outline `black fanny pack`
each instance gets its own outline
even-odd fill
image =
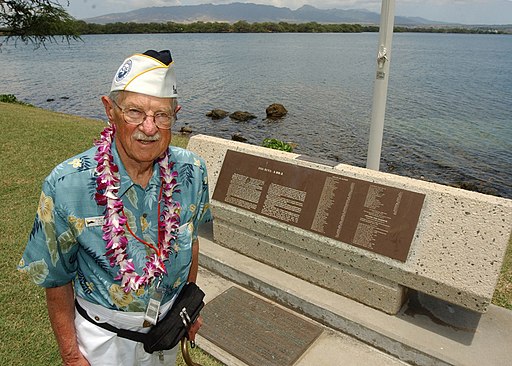
[[[205,295],[203,291],[194,283],[190,282],[185,285],[176,299],[173,305],[164,318],[159,321],[156,325],[152,326],[148,333],[142,333],[134,331],[119,329],[107,323],[98,323],[91,319],[85,310],[76,301],[76,308],[80,315],[94,324],[109,331],[116,333],[118,336],[142,343],[144,344],[144,350],[149,353],[157,351],[173,349],[187,333],[188,327],[197,319],[204,304],[203,299]]]

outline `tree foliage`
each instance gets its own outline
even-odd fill
[[[58,1],[48,0],[0,0],[0,34],[7,36],[5,42],[12,38],[16,40],[20,40],[26,44],[31,43],[37,47],[43,45],[47,42],[55,42],[58,36],[67,41],[80,39],[77,20],[70,16]]]
[[[136,23],[132,22],[126,23],[114,23],[102,24],[87,23],[83,21],[77,21],[77,25],[78,29],[81,34],[123,34],[146,33],[280,33],[284,32],[289,33],[326,33],[357,32],[378,32],[378,27],[374,26],[364,26],[357,24],[322,24],[314,22],[302,23],[290,23],[284,22],[274,23],[268,22],[256,23],[252,23],[242,20],[232,24],[223,22],[204,22],[200,21],[192,23],[177,23],[173,22],[161,23]]]
[[[250,23],[244,20],[241,20],[234,23],[218,22],[206,22],[200,21],[192,23],[178,23],[170,21],[166,23],[140,23],[130,22],[124,23],[120,22],[103,24],[88,23],[80,20],[75,23],[80,34],[137,34],[160,33],[346,33],[379,32],[379,25],[341,23],[327,24],[314,22],[298,23],[294,23],[280,22],[276,23],[268,22],[259,22]],[[448,33],[497,34],[505,33],[499,30],[484,28],[424,27],[413,26],[409,27],[398,26],[394,28],[394,32]]]

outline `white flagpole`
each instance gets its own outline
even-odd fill
[[[367,160],[367,169],[379,170],[386,105],[390,60],[392,38],[394,25],[394,16],[395,0],[382,0],[381,14],[379,34],[379,39],[376,76],[374,87],[372,113]]]

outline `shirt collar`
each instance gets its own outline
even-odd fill
[[[117,150],[116,140],[114,139],[111,150],[112,152],[114,162],[118,167],[120,179],[119,197],[121,197],[135,184],[132,180],[128,174],[120,157]],[[147,189],[154,185],[160,185],[160,176],[158,163],[154,161],[153,166],[153,173],[151,178],[146,189]]]

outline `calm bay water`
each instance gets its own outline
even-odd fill
[[[260,145],[264,138],[272,137],[298,144],[294,152],[358,166],[365,166],[371,111],[378,34],[166,34],[162,35],[117,35],[83,36],[83,42],[48,45],[47,49],[21,45],[3,45],[0,55],[0,94],[15,94],[19,99],[44,108],[93,118],[104,119],[100,97],[108,92],[113,75],[124,58],[130,54],[148,49],[171,49],[176,63],[182,109],[175,130],[187,125],[197,132],[230,139],[233,133],[240,132],[253,144]],[[511,71],[512,36],[435,34],[394,34],[381,170],[445,184],[467,183],[489,193],[512,198],[512,75]],[[248,111],[259,117],[251,122],[238,123],[228,118],[213,122],[204,115],[213,108]],[[274,123],[264,120],[266,107],[274,102],[281,103],[290,111],[283,120]]]

